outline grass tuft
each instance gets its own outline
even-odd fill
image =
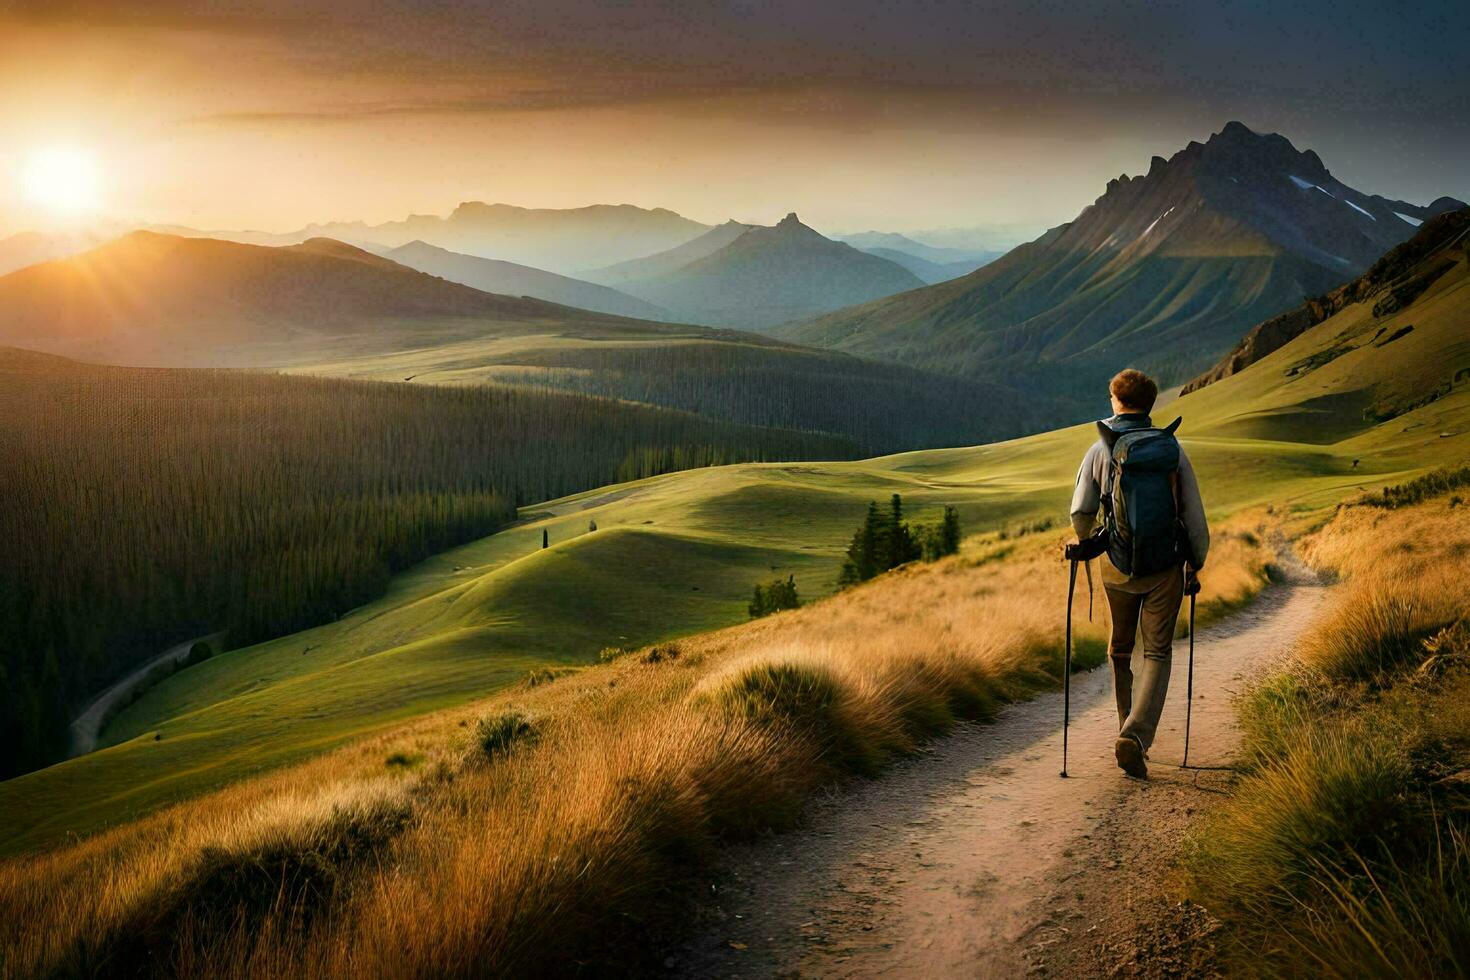
[[[477,724],[475,735],[476,743],[486,758],[495,759],[505,754],[515,747],[527,745],[536,741],[540,734],[540,727],[534,720],[518,710],[510,709],[482,717]]]

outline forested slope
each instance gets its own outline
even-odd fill
[[[852,456],[852,444],[838,438],[733,425],[666,410],[561,393],[490,386],[452,389],[206,370],[129,369],[86,365],[28,351],[0,349],[0,628],[0,775],[10,776],[56,758],[68,714],[85,697],[163,644],[223,628],[238,645],[325,622],[381,593],[391,573],[453,545],[490,533],[514,517],[516,505],[673,469],[739,461]]]

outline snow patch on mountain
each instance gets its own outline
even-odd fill
[[[1399,212],[1393,212],[1397,217],[1415,227],[1421,226],[1423,220]]]
[[[1366,210],[1350,201],[1344,200],[1344,203],[1368,217],[1372,220],[1376,221],[1376,217]]]
[[[1169,215],[1176,208],[1172,206],[1157,218],[1141,233],[1140,238],[1146,237],[1161,220]]]

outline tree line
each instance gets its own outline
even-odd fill
[[[517,506],[627,479],[716,462],[852,457],[855,449],[846,439],[718,422],[675,411],[559,392],[505,387],[445,388],[211,370],[110,368],[0,349],[0,679],[0,778],[56,761],[65,749],[67,721],[88,697],[166,645],[223,628],[235,647],[326,622],[382,594],[391,574],[436,552],[492,532],[515,518]]]
[[[1043,428],[1041,415],[990,385],[892,364],[880,364],[840,353],[730,342],[691,341],[541,350],[511,356],[505,363],[542,369],[527,380],[553,388],[662,405],[739,423],[835,433],[855,440],[866,454],[981,443],[1022,435]]]
[[[891,496],[888,508],[881,508],[876,501],[870,502],[864,521],[852,537],[838,580],[839,587],[846,587],[872,578],[886,571],[915,560],[933,561],[958,552],[962,536],[958,512],[954,506],[945,506],[940,522],[936,525],[911,526],[905,521],[901,495],[896,493]]]

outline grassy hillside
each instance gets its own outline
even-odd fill
[[[395,580],[386,597],[317,630],[221,657],[167,681],[116,721],[106,750],[0,786],[0,810],[12,831],[7,848],[34,846],[69,830],[91,829],[288,758],[312,754],[351,735],[387,725],[377,706],[387,697],[402,714],[471,699],[517,678],[534,662],[590,662],[601,647],[648,642],[741,620],[750,585],[778,573],[795,575],[803,596],[817,596],[832,588],[843,548],[867,501],[900,491],[918,520],[932,520],[944,503],[958,504],[967,529],[994,529],[1063,515],[1077,460],[1094,435],[1089,425],[977,448],[925,451],[851,463],[744,465],[679,474],[597,490],[524,510],[524,525],[437,557]],[[1182,413],[1184,443],[1196,462],[1208,508],[1217,516],[1252,505],[1305,515],[1370,486],[1406,478],[1443,460],[1470,456],[1470,399],[1462,382],[1430,403],[1383,423],[1364,409],[1431,391],[1464,358],[1463,323],[1470,300],[1470,279],[1463,254],[1455,267],[1403,310],[1375,319],[1368,303],[1348,308],[1249,369],[1158,410],[1161,420]],[[1338,349],[1343,336],[1391,335],[1412,321],[1416,329],[1390,344],[1351,349],[1309,372],[1292,368]],[[554,545],[547,554],[534,553],[544,529]],[[38,797],[54,804],[39,810],[27,802]],[[578,610],[570,626],[562,604]]]
[[[649,932],[692,895],[690,865],[717,839],[790,824],[808,793],[842,775],[871,774],[961,718],[987,719],[998,704],[1055,681],[1060,647],[1047,607],[1062,579],[1048,537],[982,545],[959,559],[910,568],[821,604],[731,629],[621,654],[605,666],[513,687],[492,701],[428,718],[297,768],[238,786],[28,863],[0,865],[0,900],[43,929],[20,930],[14,916],[0,923],[0,946],[23,971],[66,971],[101,955],[120,973],[159,956],[183,972],[226,969],[250,975],[446,975],[465,962],[487,975],[561,974],[591,960],[607,969],[658,949]],[[1239,599],[1261,582],[1262,550],[1232,536],[1220,549],[1215,599]],[[1101,623],[1081,626],[1083,663],[1097,662]]]
[[[995,530],[1063,514],[1076,462],[1094,433],[1079,426],[1013,442],[844,463],[737,466],[656,477],[526,508],[522,525],[427,561],[393,581],[388,595],[334,624],[210,660],[165,682],[118,720],[103,751],[0,785],[0,816],[9,853],[45,848],[230,782],[231,788],[0,869],[0,903],[20,911],[0,924],[0,942],[23,972],[72,972],[104,955],[125,966],[167,952],[180,972],[229,968],[248,975],[450,972],[464,962],[504,973],[570,966],[646,933],[650,916],[688,899],[678,884],[712,839],[790,823],[807,793],[845,774],[870,773],[959,718],[986,718],[995,704],[1055,678],[1059,637],[1054,609],[1066,581],[1051,532],[1001,539]],[[1161,420],[1178,412],[1221,542],[1204,575],[1208,601],[1237,602],[1260,583],[1261,535],[1227,530],[1220,518],[1248,507],[1271,512],[1276,527],[1321,526],[1338,502],[1470,454],[1470,395],[1460,381],[1470,277],[1463,251],[1453,267],[1407,306],[1376,317],[1369,303],[1349,307],[1249,368],[1156,411]],[[808,601],[830,587],[843,545],[868,499],[901,491],[914,517],[931,520],[941,503],[957,503],[973,536],[959,559],[904,569],[809,608],[713,633],[666,641],[740,619],[751,583],[791,573]],[[632,648],[667,641],[561,677],[539,667],[591,663],[600,647]],[[1097,625],[1082,628],[1084,659],[1098,655]],[[322,757],[243,783],[239,778],[315,754]],[[352,735],[380,734],[323,756]]]
[[[851,456],[851,444],[828,436],[737,426],[661,409],[569,394],[492,386],[452,389],[214,371],[99,367],[27,351],[0,349],[0,534],[9,544],[0,555],[1,774],[8,776],[54,759],[69,710],[163,646],[224,629],[237,646],[330,620],[383,592],[390,574],[454,545],[489,534],[513,518],[516,504],[688,466],[753,459]]]

